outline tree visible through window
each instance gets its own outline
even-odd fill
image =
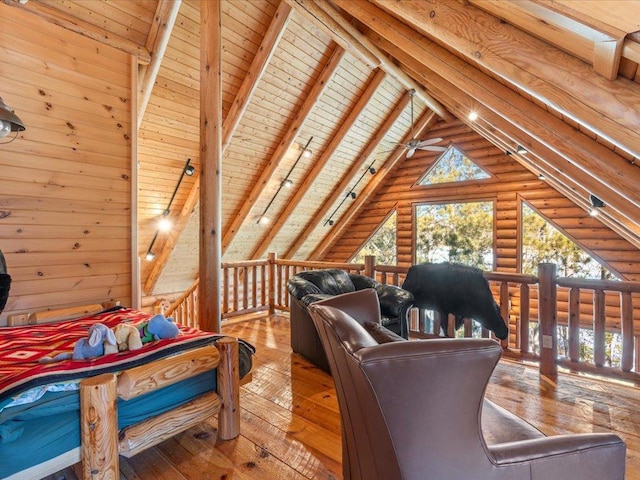
[[[384,222],[353,258],[351,262],[358,263],[364,263],[364,257],[368,255],[372,255],[376,257],[376,263],[383,265],[394,265],[397,263],[396,250],[396,212],[394,211]]]
[[[448,261],[467,265],[490,271],[493,269],[493,202],[467,202],[426,205],[417,205],[416,210],[416,246],[415,257],[416,263]]]

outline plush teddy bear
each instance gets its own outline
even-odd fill
[[[166,318],[161,313],[153,317],[147,322],[139,326],[140,336],[143,344],[156,340],[177,337],[179,333],[179,329],[171,317]]]
[[[116,341],[114,333],[109,327],[101,323],[95,323],[89,328],[87,337],[79,339],[75,344],[72,356],[73,360],[83,360],[98,357],[104,355],[106,347],[111,349],[116,345]]]
[[[117,345],[116,351],[136,350],[142,348],[142,343],[139,331],[134,325],[127,323],[120,323],[113,328],[113,330]]]

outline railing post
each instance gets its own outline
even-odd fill
[[[551,263],[542,263],[538,265],[538,279],[539,283],[538,302],[538,307],[540,338],[540,375],[557,376],[557,306],[556,275],[556,265]]]
[[[364,275],[368,277],[376,279],[375,278],[375,256],[371,255],[366,255],[364,259]]]
[[[275,310],[276,282],[277,284],[276,275],[276,267],[277,253],[273,252],[268,254],[268,300],[269,316],[275,315]]]

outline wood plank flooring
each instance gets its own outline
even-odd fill
[[[235,324],[223,327],[223,332],[245,339],[256,346],[257,354],[254,358],[253,381],[241,388],[241,436],[233,441],[223,442],[216,441],[215,421],[204,423],[172,438],[130,459],[121,458],[121,480],[184,480],[305,479],[334,480],[341,479],[341,445],[338,409],[332,378],[291,352],[289,340],[289,321],[287,315],[274,318]],[[536,368],[509,361],[500,361],[487,390],[487,397],[525,419],[547,434],[594,432],[615,432],[627,442],[627,480],[640,480],[640,389],[615,383],[589,379],[569,374],[561,374],[555,383],[540,377]],[[48,479],[77,480],[74,469],[70,468]]]

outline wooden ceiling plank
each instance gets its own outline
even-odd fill
[[[23,4],[12,0],[3,0],[6,5],[17,7],[29,12],[49,22],[125,52],[138,57],[138,64],[148,64],[151,60],[151,56],[149,52],[146,48],[120,36],[108,33],[103,29],[76,18],[64,12],[34,1]]]
[[[373,44],[366,39],[356,37],[357,30],[334,6],[323,0],[286,0],[301,14],[328,33],[336,43],[343,45],[350,53],[354,54],[367,65],[381,68],[389,75],[394,78],[406,88],[415,90],[418,97],[422,101],[442,118],[450,122],[453,118],[440,103],[425,91],[423,86],[419,85],[396,66]]]
[[[222,248],[224,252],[238,233],[243,223],[249,219],[249,213],[252,209],[282,160],[294,142],[302,127],[321,97],[337,70],[346,52],[343,48],[337,45],[329,60],[300,107],[297,111],[285,134],[272,155],[261,170],[260,175],[247,194],[243,203],[233,215],[230,222],[223,231]]]
[[[223,127],[223,152],[226,150],[237,127],[278,45],[286,29],[291,17],[292,8],[282,0],[268,28],[237,93],[230,110],[225,119]]]
[[[429,72],[433,73],[472,96],[476,102],[508,120],[543,145],[603,184],[603,188],[612,189],[620,196],[634,204],[636,208],[640,206],[640,192],[636,187],[640,170],[624,159],[563,122],[481,71],[470,66],[464,61],[379,9],[367,12],[360,8],[363,3],[335,0],[344,5],[345,9],[367,24],[397,50],[405,52],[407,57],[413,59]]]
[[[331,159],[334,153],[375,94],[387,74],[382,70],[377,69],[365,90],[347,116],[341,124],[325,149],[309,171],[305,173],[304,178],[294,194],[288,201],[284,209],[278,214],[277,218],[269,230],[249,257],[253,259],[259,258],[264,254],[272,241],[305,196],[320,173]]]
[[[332,208],[338,199],[347,192],[350,184],[377,148],[412,99],[408,91],[396,105],[375,133],[367,143],[363,151],[359,153],[356,159],[349,169],[327,197],[323,201],[321,205],[313,214],[302,232],[287,250],[284,256],[286,258],[292,258],[310,236],[315,228],[321,223],[326,216],[330,208]]]
[[[636,129],[640,121],[640,85],[622,79],[614,82],[608,81],[595,73],[581,60],[566,55],[559,49],[499,20],[475,7],[458,3],[430,0],[391,2],[372,0],[373,3],[359,1],[335,0],[336,4],[348,11],[347,4],[355,4],[367,14],[383,9],[411,24],[414,28],[435,38],[452,48],[468,60],[479,65],[566,116],[573,119],[610,141],[619,148],[635,156],[640,155],[640,132]],[[456,22],[451,22],[449,18],[456,18]]]
[[[335,228],[324,237],[310,256],[311,259],[321,259],[331,250],[337,241],[344,235],[355,219],[371,201],[391,171],[393,171],[397,164],[406,157],[406,149],[399,147],[385,162],[377,171],[372,180],[368,183],[349,207],[347,211],[337,220]],[[414,128],[415,132],[409,132],[401,142],[406,143],[415,138],[425,139],[424,134],[429,131],[437,119],[435,113],[431,111],[426,111],[416,123]]]
[[[139,84],[138,85],[139,95],[137,125],[140,128],[148,102],[170,38],[178,15],[182,0],[159,0],[157,8],[145,47],[151,53],[151,62],[147,65],[140,65],[138,69]]]

